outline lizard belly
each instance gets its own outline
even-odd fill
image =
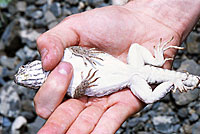
[[[89,62],[88,61],[86,66],[84,63],[84,61],[82,57],[76,56],[71,53],[68,52],[68,55],[64,57],[62,61],[66,61],[71,63],[73,67],[74,70],[72,79],[70,85],[68,89],[68,95],[73,96],[77,88],[81,83],[87,76],[90,81],[91,82],[98,78],[95,82],[91,83],[92,86],[85,89],[85,95],[90,96],[102,96],[110,94],[119,90],[127,86],[128,86],[131,75],[133,69],[128,65],[108,54],[99,54],[99,56],[104,60],[97,60],[96,65],[94,65]],[[91,76],[92,76],[95,71],[96,71],[95,75],[90,79]]]

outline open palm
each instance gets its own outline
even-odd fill
[[[62,101],[69,85],[73,71],[72,71],[72,66],[68,63],[60,62],[63,55],[64,48],[74,45],[79,45],[89,47],[95,47],[108,53],[125,62],[130,45],[134,42],[141,44],[153,52],[153,47],[158,43],[160,38],[162,38],[167,41],[174,35],[174,39],[170,44],[179,45],[181,39],[177,33],[161,21],[159,17],[146,15],[144,10],[137,7],[137,10],[129,9],[129,6],[110,6],[85,12],[68,17],[54,28],[41,35],[37,40],[38,48],[42,56],[43,66],[45,70],[53,70],[43,86],[40,89],[37,93],[34,100],[35,101],[36,111],[38,115],[44,118],[48,118],[46,123],[38,133],[73,133],[71,134],[80,133],[82,134],[87,133],[114,133],[129,116],[137,112],[143,108],[145,104],[140,101],[132,94],[130,90],[126,89],[110,95],[99,98],[91,97],[83,97],[79,99],[69,99],[63,102]],[[175,52],[169,50],[165,52],[167,58],[174,56]],[[166,63],[165,68],[170,68],[170,63]]]

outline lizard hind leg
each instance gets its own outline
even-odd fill
[[[153,90],[150,85],[146,82],[146,80],[140,77],[136,76],[134,76],[131,81],[130,88],[134,95],[136,96],[142,101],[148,104],[153,103],[159,100],[165,96],[173,87],[173,82],[167,81],[169,82],[164,82],[160,84]]]

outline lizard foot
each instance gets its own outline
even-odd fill
[[[95,86],[99,86],[95,84],[92,84],[100,78],[101,77],[98,77],[92,80],[92,77],[93,79],[98,70],[95,70],[91,75],[92,69],[90,69],[90,72],[89,70],[88,74],[86,78],[83,78],[82,72],[81,74],[82,80],[80,84],[76,87],[75,91],[74,98],[78,98],[84,95],[86,90],[87,89]]]
[[[177,49],[181,50],[185,48],[181,47],[175,46],[167,46],[173,39],[174,38],[173,36],[170,40],[164,43],[162,43],[162,38],[160,38],[160,42],[158,44],[156,48],[154,45],[154,53],[156,60],[157,58],[159,62],[160,61],[163,65],[166,61],[170,60],[173,60],[173,58],[164,58],[164,52],[169,49],[174,48],[172,49]]]
[[[194,84],[196,85],[190,86],[186,86],[184,83],[184,81],[188,80],[187,79],[185,80],[178,80],[175,82],[174,83],[174,88],[173,91],[172,89],[173,93],[175,93],[177,89],[182,93],[183,91],[186,92],[188,91],[186,90],[192,90],[196,88],[197,88],[200,83],[200,78],[199,77],[195,77],[199,80]]]

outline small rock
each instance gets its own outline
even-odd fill
[[[192,134],[199,134],[200,130],[200,121],[199,121],[195,123],[192,128]]]
[[[26,9],[26,13],[25,11],[26,16],[31,17],[32,17],[33,11],[34,13],[37,9],[36,6],[32,5],[28,6]]]
[[[20,39],[18,35],[19,26],[18,21],[19,20],[13,20],[5,29],[1,37],[0,44],[1,45],[0,48],[3,49],[7,48],[6,51],[7,49],[10,53],[12,49],[13,52],[14,51],[21,47],[21,44]]]
[[[188,115],[189,113],[187,108],[182,108],[178,109],[178,116],[183,119],[188,117]]]
[[[62,8],[62,12],[63,16],[68,16],[72,14],[72,13],[69,9],[65,8]]]
[[[17,11],[21,12],[25,12],[26,10],[27,5],[25,1],[18,1],[16,4]]]
[[[79,0],[64,0],[67,2],[71,5],[75,5],[78,4]]]
[[[53,3],[52,4],[50,8],[50,11],[57,17],[61,16],[61,12],[62,14],[61,9],[60,3],[56,2],[55,2]]]
[[[21,17],[17,20],[19,20],[20,26],[20,27],[22,30],[27,29],[27,28],[30,24],[28,20],[23,17]]]
[[[198,120],[199,118],[199,116],[195,113],[193,113],[189,118],[190,122],[194,122]]]
[[[6,84],[6,85],[1,88],[0,93],[0,107],[1,105],[0,112],[1,114],[8,117],[14,118],[18,116],[20,112],[21,105],[20,103],[20,99],[16,91],[16,87],[14,85],[16,84],[12,81],[11,81]]]
[[[97,7],[101,4],[104,3],[104,0],[87,0],[87,1],[90,6]]]
[[[176,104],[180,106],[183,106],[188,104],[197,99],[199,95],[199,90],[197,89],[193,89],[195,90],[191,90],[186,92],[181,93],[178,91],[172,94],[172,96],[174,99]]]
[[[189,124],[184,124],[183,126],[183,130],[185,134],[192,134],[192,126],[188,125]]]
[[[200,52],[200,34],[199,34],[195,32],[191,32],[188,37],[186,41],[187,47],[187,49],[188,53],[193,54],[199,54]]]
[[[43,12],[39,10],[37,10],[31,14],[31,17],[35,19],[39,19],[43,16]]]
[[[183,60],[182,59],[178,59],[174,58],[176,59],[173,61],[173,68],[176,69],[180,68],[181,64]]]
[[[21,38],[30,40],[32,42],[36,41],[39,36],[42,34],[40,33],[39,33],[35,30],[32,29],[28,30],[22,30],[20,33]]]
[[[175,117],[169,116],[154,116],[152,120],[156,130],[158,132],[166,134],[173,133],[174,131],[172,123],[172,119]]]
[[[26,55],[22,47],[21,49],[20,49],[16,52],[16,56],[21,60],[22,60],[26,59]]]
[[[70,12],[71,10],[72,14],[76,14],[80,12],[79,11],[78,7],[72,7],[71,9],[70,7]]]
[[[55,21],[56,22],[50,22],[52,23],[48,24],[48,29],[50,29],[54,27],[59,23]]]
[[[20,116],[16,118],[13,123],[11,129],[11,133],[14,134],[20,134],[24,132],[22,131],[23,132],[20,131],[24,125],[25,126],[27,123],[26,117],[25,119],[23,116]]]
[[[9,128],[10,127],[12,123],[11,123],[10,119],[9,119],[6,117],[2,117],[2,126],[7,127],[5,128]]]
[[[32,61],[38,57],[40,57],[39,52],[37,51],[35,51],[26,46],[23,48],[23,49],[26,55],[27,62],[28,61]]]
[[[81,10],[85,8],[85,4],[81,1],[80,0],[78,7],[79,10]]]
[[[36,0],[35,3],[37,5],[41,5],[39,6],[46,4],[47,2],[47,0]]]
[[[29,134],[36,134],[39,130],[44,124],[46,120],[43,119],[38,116],[34,122],[29,124],[28,125],[28,130]]]
[[[54,15],[51,11],[47,11],[44,16],[46,23],[49,24],[51,22],[56,21],[56,17]]]
[[[17,57],[11,58],[4,55],[0,57],[0,64],[10,69],[14,69],[19,62]]]

